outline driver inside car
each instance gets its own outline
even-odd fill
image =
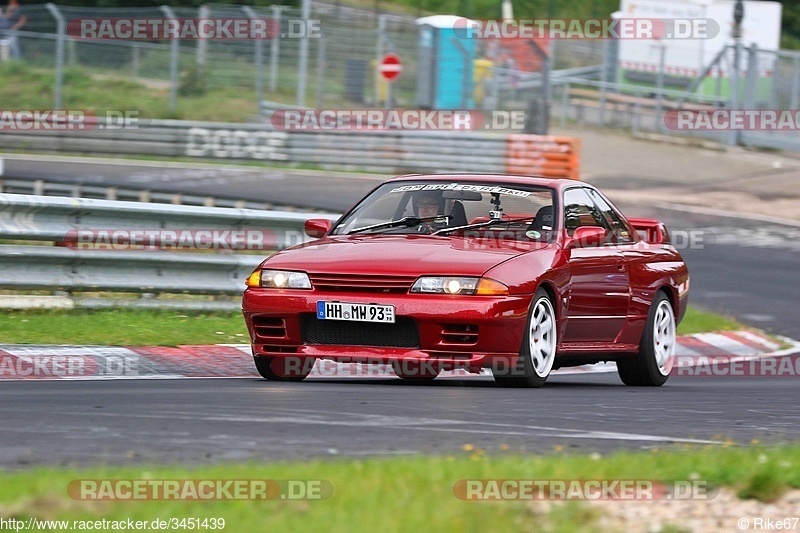
[[[416,216],[422,219],[444,215],[444,200],[440,191],[424,191],[416,194],[413,198],[414,208]],[[445,222],[443,223],[430,220],[417,225],[417,233],[430,234],[449,225]]]

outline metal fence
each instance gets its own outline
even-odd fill
[[[236,295],[244,291],[244,280],[261,260],[272,251],[306,241],[302,226],[309,215],[300,213],[257,211],[242,209],[163,205],[101,200],[60,198],[11,194],[0,194],[0,249],[0,288],[13,290],[126,292],[133,293],[173,293],[195,295]],[[202,239],[210,247],[199,250],[196,245],[189,251],[165,251],[165,247],[171,249],[180,248],[182,237],[193,238],[195,245]],[[317,218],[335,219],[335,215],[315,214]],[[235,251],[254,248],[256,253],[243,254]],[[29,245],[29,240],[57,245]],[[257,235],[259,239],[243,239],[247,235]]]
[[[226,101],[242,99],[253,103],[253,120],[265,120],[258,110],[291,106],[326,108],[380,107],[389,101],[388,85],[377,73],[378,60],[384,52],[397,52],[403,60],[403,74],[392,86],[391,106],[414,108],[418,102],[420,37],[416,18],[313,1],[309,19],[319,21],[320,38],[293,38],[292,27],[304,18],[300,9],[284,6],[254,7],[210,4],[200,8],[160,7],[113,9],[43,5],[23,6],[28,21],[18,34],[22,60],[8,64],[7,69],[28,69],[29,74],[39,76],[44,90],[52,88],[55,109],[67,106],[78,92],[91,86],[109,89],[98,94],[97,109],[118,108],[126,104],[112,97],[119,85],[132,81],[151,89],[152,115],[181,117],[181,99],[212,94],[223,110]],[[676,109],[797,109],[800,102],[800,52],[767,51],[745,46],[738,49],[728,46],[704,72],[675,74],[662,60],[648,65],[650,70],[628,73],[629,79],[617,75],[621,67],[618,44],[613,41],[554,39],[540,44],[548,60],[542,61],[525,41],[521,50],[499,53],[495,42],[477,42],[470,90],[476,107],[486,109],[525,110],[538,116],[528,122],[537,126],[537,131],[546,131],[547,124],[576,122],[670,135],[693,136],[730,144],[743,144],[776,148],[800,149],[798,131],[747,131],[735,134],[722,132],[672,131],[664,127],[664,114]],[[70,20],[98,18],[265,18],[276,22],[283,37],[267,40],[94,41],[72,38],[67,30]],[[13,107],[25,107],[26,97],[21,95]],[[734,64],[742,65],[737,73]]]
[[[636,134],[650,132],[670,136],[692,137],[730,145],[738,144],[775,149],[800,150],[800,130],[795,128],[767,131],[757,129],[745,129],[738,131],[677,129],[668,127],[666,116],[679,110],[710,114],[717,110],[730,111],[766,110],[796,112],[800,101],[800,52],[760,50],[753,46],[726,46],[716,58],[697,73],[677,75],[662,62],[644,71],[626,73],[625,79],[617,75],[618,64],[612,53],[602,53],[603,61],[592,77],[552,76],[550,109],[553,121],[562,125],[572,122],[599,126],[624,128]],[[734,64],[740,65],[737,73]]]
[[[386,105],[390,94],[389,84],[377,73],[377,63],[384,53],[393,52],[402,56],[403,73],[391,86],[391,106],[414,107],[417,99],[419,30],[415,17],[383,13],[378,15],[370,10],[313,2],[310,19],[319,22],[320,37],[305,39],[291,37],[302,18],[300,9],[284,6],[254,7],[210,4],[201,8],[96,8],[48,5],[33,5],[22,8],[28,19],[19,36],[22,63],[53,71],[54,109],[68,104],[73,91],[83,90],[87,85],[133,81],[153,90],[152,97],[161,106],[156,108],[162,114],[180,115],[179,102],[183,96],[198,96],[210,91],[221,91],[220,98],[244,98],[281,104],[325,108],[344,108]],[[74,38],[68,30],[71,22],[79,19],[126,18],[262,18],[276,21],[282,38],[266,40],[187,40],[173,41],[91,40]],[[531,96],[531,78],[538,74],[530,67],[519,67],[489,42],[479,41],[475,58],[489,60],[491,68],[474,74],[474,97],[479,108],[526,109]],[[553,69],[572,69],[599,65],[602,51],[595,43],[583,41],[551,41],[547,47]],[[303,60],[303,43],[308,47]]]
[[[248,98],[254,103],[265,99],[289,104],[344,107],[356,104],[380,104],[386,97],[386,84],[377,76],[376,65],[379,54],[392,51],[403,54],[404,74],[394,86],[397,105],[413,105],[415,86],[417,30],[414,17],[383,14],[377,17],[369,12],[316,3],[309,18],[319,23],[320,37],[300,38],[302,14],[299,9],[285,6],[257,7],[209,4],[198,9],[177,7],[113,8],[112,9],[48,5],[24,6],[22,10],[28,21],[17,34],[21,54],[17,68],[31,67],[53,71],[54,108],[60,108],[70,101],[71,91],[81,89],[90,83],[134,81],[152,89],[164,110],[176,114],[181,96],[201,95],[209,91],[224,91],[228,98]],[[196,40],[146,41],[75,38],[70,24],[78,19],[172,18],[267,19],[277,24],[276,34],[286,36],[265,40]]]

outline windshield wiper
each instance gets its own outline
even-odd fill
[[[370,230],[389,229],[397,227],[413,227],[425,222],[442,221],[440,220],[446,221],[450,219],[452,215],[436,215],[438,216],[420,218],[415,216],[409,216],[396,220],[372,225],[355,229],[347,233],[349,235]]]
[[[532,222],[536,217],[529,217],[510,220],[495,219],[484,222],[448,228],[444,228],[431,234],[436,235],[448,233],[455,231],[485,227],[495,225],[506,224],[510,225],[522,222],[528,223]]]

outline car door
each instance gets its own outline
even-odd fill
[[[600,246],[578,247],[568,250],[568,266],[570,274],[567,308],[567,322],[564,343],[608,343],[616,340],[626,321],[630,295],[628,270],[624,255],[616,244],[612,242]],[[611,228],[585,188],[576,187],[565,190],[563,203],[564,229],[570,237],[579,226],[600,226],[610,232]]]
[[[647,276],[641,275],[649,270],[648,265],[654,261],[656,253],[647,243],[634,241],[634,230],[613,204],[598,191],[589,190],[590,195],[612,229],[610,240],[619,250],[623,255],[627,268],[631,293],[628,311],[629,320],[642,320],[646,318],[652,298],[652,289],[646,284]]]

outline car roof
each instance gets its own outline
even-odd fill
[[[525,185],[530,185],[553,188],[560,191],[567,187],[577,185],[585,185],[591,187],[590,185],[573,179],[563,178],[552,178],[540,176],[507,175],[497,174],[410,174],[406,175],[397,176],[386,181],[388,182],[403,181],[454,180],[472,182],[492,182]]]

